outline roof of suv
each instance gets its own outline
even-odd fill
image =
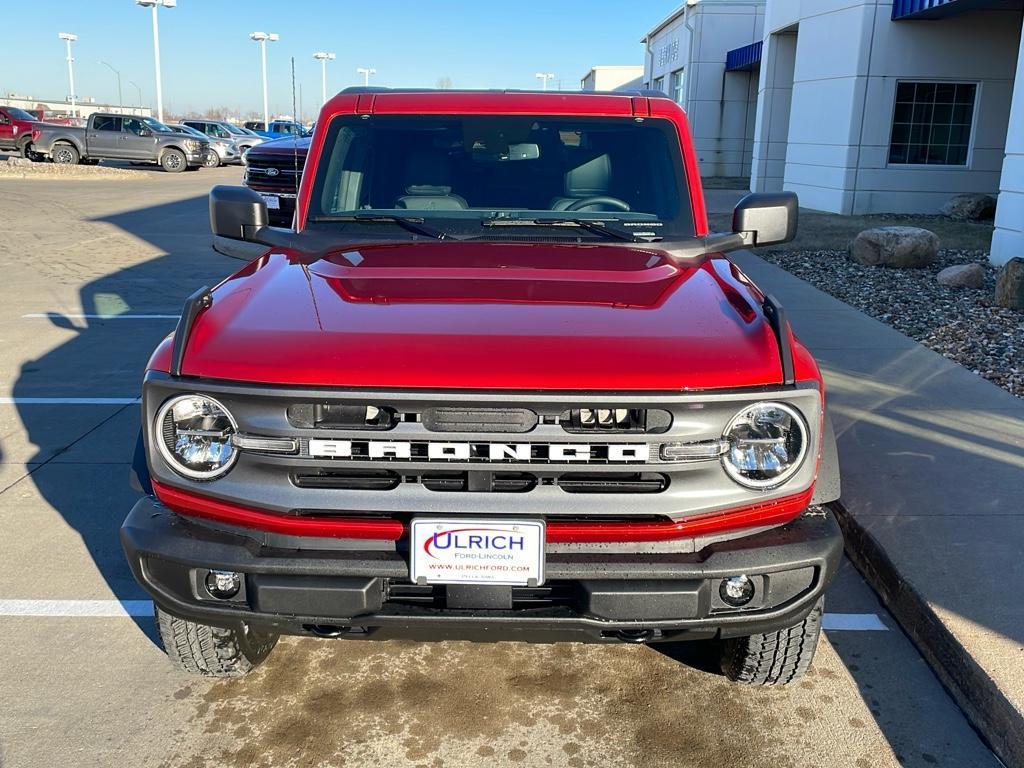
[[[446,94],[533,94],[551,96],[568,96],[572,97],[609,96],[643,97],[652,98],[669,98],[663,91],[649,89],[639,89],[608,91],[560,91],[529,89],[443,89],[421,88],[394,88],[378,86],[351,86],[339,92],[341,94],[419,94],[427,93]]]

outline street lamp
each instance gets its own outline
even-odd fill
[[[118,92],[118,105],[119,109],[122,113],[124,112],[121,82],[121,73],[111,65],[103,60],[99,60],[99,62],[110,69],[116,75]]]
[[[268,94],[267,75],[266,52],[266,43],[278,41],[280,36],[276,33],[254,32],[249,35],[249,38],[260,43],[261,52],[263,92],[264,116],[264,130],[269,132],[269,117]]]
[[[162,122],[164,118],[162,98],[162,92],[158,24],[158,7],[172,8],[176,6],[178,0],[135,0],[137,5],[151,8],[152,14],[152,19],[156,89],[158,120]]]
[[[542,88],[545,92],[548,88],[548,81],[555,78],[555,73],[536,73],[535,77],[542,80]]]
[[[313,53],[313,58],[321,62],[322,70],[322,103],[326,103],[326,62],[329,60],[334,60],[337,56],[333,53],[321,52]]]
[[[371,67],[357,67],[357,73],[364,75],[364,86],[368,87],[369,83],[369,77],[376,74],[376,70]]]
[[[137,90],[138,98],[138,102],[137,102],[140,107],[142,106],[142,100],[141,89],[139,85],[134,82],[130,80],[127,82]]]
[[[61,32],[58,35],[59,39],[65,40],[66,46],[66,57],[68,68],[71,108],[73,116],[77,116],[76,100],[73,71],[72,43],[78,39],[76,34]]]

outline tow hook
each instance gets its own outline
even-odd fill
[[[319,637],[326,638],[336,638],[348,633],[351,627],[344,626],[321,624],[309,624],[303,626],[303,628]]]
[[[617,632],[615,636],[622,642],[636,644],[643,644],[648,642],[656,636],[656,631],[651,629],[645,629],[643,630],[621,630]]]

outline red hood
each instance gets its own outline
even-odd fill
[[[292,255],[274,254],[259,258],[217,288],[212,306],[199,317],[189,341],[182,373],[204,377],[276,384],[395,388],[674,390],[770,385],[782,381],[776,340],[760,313],[761,293],[724,257],[708,258],[680,267],[658,252],[608,245],[431,242],[358,246],[309,264]]]

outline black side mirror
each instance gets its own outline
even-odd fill
[[[752,193],[742,198],[734,208],[733,219],[733,233],[744,235],[749,247],[757,247],[785,243],[794,239],[797,233],[799,208],[797,194],[790,192],[773,192],[771,193]]]
[[[209,196],[209,208],[211,229],[214,236],[234,240],[275,247],[293,247],[295,234],[290,230],[272,227],[269,223],[266,202],[259,194],[245,187],[217,185],[211,189]]]

